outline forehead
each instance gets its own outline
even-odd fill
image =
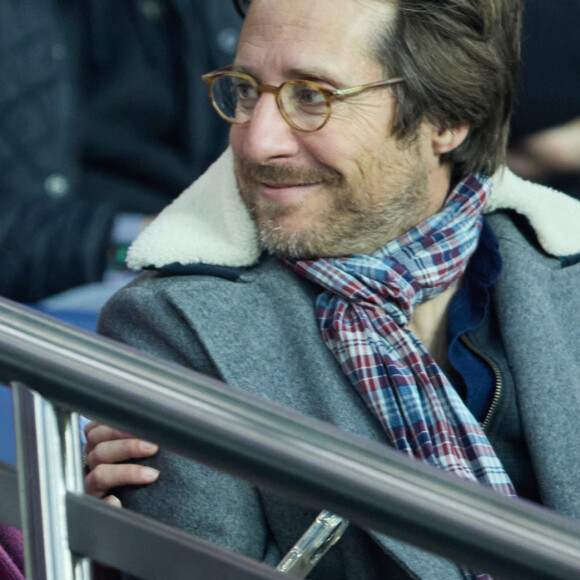
[[[378,65],[371,57],[370,48],[380,25],[384,25],[393,17],[394,9],[391,3],[386,0],[253,0],[243,27],[235,63],[237,67],[246,68],[255,74],[285,77],[296,71],[320,71],[323,75],[338,76],[347,75],[352,82],[353,75],[360,75],[366,83]]]

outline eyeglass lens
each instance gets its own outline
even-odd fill
[[[299,130],[310,131],[318,129],[324,124],[330,114],[330,109],[326,95],[313,84],[307,81],[296,80],[284,83],[280,88],[277,99],[282,113],[290,124]],[[245,78],[233,75],[223,75],[216,78],[213,85],[213,98],[216,106],[227,119],[236,124],[243,124],[249,121],[260,96],[258,85]]]

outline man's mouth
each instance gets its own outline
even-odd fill
[[[283,189],[297,187],[308,187],[318,185],[322,182],[318,182],[306,183],[283,183],[263,182],[260,184],[266,187],[273,189]]]
[[[260,182],[260,196],[266,201],[272,203],[299,203],[312,193],[312,189],[323,182],[318,182],[310,183],[294,182],[290,183],[270,182]]]
[[[237,157],[236,162],[236,174],[240,183],[246,187],[250,195],[255,195],[256,201],[261,200],[267,203],[278,204],[300,204],[310,196],[315,196],[320,192],[322,187],[332,187],[333,183],[338,180],[338,175],[329,170],[322,168],[295,168],[285,165],[260,165]]]

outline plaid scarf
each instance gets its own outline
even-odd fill
[[[294,269],[300,274],[326,289],[316,300],[316,313],[323,340],[334,354],[344,373],[379,420],[395,448],[468,480],[480,481],[503,495],[515,495],[515,490],[482,429],[433,358],[415,334],[407,328],[415,306],[435,297],[459,281],[478,243],[482,222],[482,212],[491,190],[491,181],[487,178],[471,176],[459,184],[451,193],[441,211],[371,255],[356,255],[342,258],[295,262]]]

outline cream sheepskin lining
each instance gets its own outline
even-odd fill
[[[138,270],[149,265],[157,268],[176,263],[183,264],[200,263],[236,267],[242,267],[254,264],[260,255],[255,226],[239,196],[234,176],[232,151],[229,147],[216,162],[195,182],[159,214],[157,218],[142,232],[129,249],[127,264],[131,269]],[[547,253],[556,256],[562,256],[580,253],[580,203],[567,195],[521,179],[505,168],[493,177],[495,185],[486,212],[502,209],[511,209],[526,216],[537,234],[539,242]]]

